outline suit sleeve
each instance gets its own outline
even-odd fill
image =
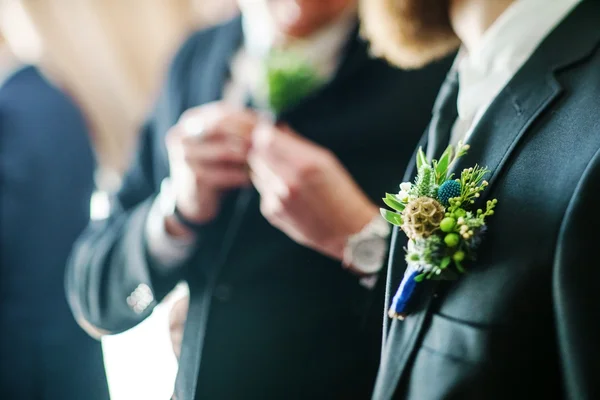
[[[558,334],[558,344],[562,365],[566,398],[574,400],[600,399],[600,381],[597,376],[600,366],[600,302],[597,297],[600,290],[600,261],[598,227],[600,227],[600,211],[598,211],[598,201],[600,194],[600,150],[588,167],[582,178],[566,212],[559,237],[554,267],[553,284],[553,293],[555,308],[555,317]]]
[[[164,161],[154,159],[159,153],[156,148],[160,143],[156,135],[162,137],[163,131],[176,121],[185,103],[183,97],[186,73],[192,56],[195,41],[193,36],[184,45],[174,59],[167,80],[152,117],[142,130],[135,158],[123,181],[122,187],[111,203],[111,216],[104,221],[93,221],[75,244],[66,270],[66,285],[67,299],[76,319],[86,330],[101,334],[122,332],[134,326],[148,317],[156,304],[174,288],[185,272],[184,267],[167,270],[155,267],[148,254],[145,237],[147,216],[159,189],[156,184],[162,177],[156,176],[155,165]]]

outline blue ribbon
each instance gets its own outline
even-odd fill
[[[389,313],[390,318],[396,318],[402,320],[406,317],[410,303],[418,283],[415,279],[421,272],[414,269],[409,266],[397,291],[392,301],[392,304]]]

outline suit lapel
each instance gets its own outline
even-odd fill
[[[230,75],[230,63],[236,52],[240,49],[243,39],[241,17],[237,17],[220,28],[214,38],[214,44],[208,56],[209,61],[204,64],[205,66],[203,71],[192,72],[198,79],[195,90],[198,90],[198,96],[193,97],[194,103],[189,106],[216,101],[222,99],[226,82]]]
[[[545,63],[541,61],[539,57],[534,57],[514,78],[504,90],[499,94],[475,128],[468,142],[471,147],[467,155],[458,160],[453,169],[454,174],[458,177],[464,168],[472,167],[476,164],[487,167],[490,171],[487,179],[491,184],[484,193],[489,193],[498,176],[520,141],[525,135],[531,125],[561,93],[562,89]]]
[[[558,72],[584,60],[598,45],[600,35],[595,18],[600,14],[600,2],[589,0],[582,3],[546,38],[533,55],[492,103],[476,127],[469,140],[471,148],[468,153],[453,166],[452,171],[458,176],[463,169],[479,164],[487,167],[490,171],[489,179],[490,185],[484,193],[489,193],[520,143],[530,132],[531,125],[542,115],[546,114],[550,107],[564,91],[556,76]],[[389,391],[385,398],[392,397],[395,386],[406,372],[406,367],[418,344],[427,322],[433,299],[433,294],[440,289],[440,282],[427,282],[427,287],[423,292],[419,309],[404,322],[397,322],[396,332],[390,333],[388,351],[401,352],[391,358],[387,365],[386,378],[395,383],[384,389]]]

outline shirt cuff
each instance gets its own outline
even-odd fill
[[[185,238],[171,236],[166,230],[164,221],[166,216],[161,207],[161,200],[159,195],[154,202],[147,217],[146,226],[146,239],[149,256],[159,265],[165,269],[170,270],[178,267],[191,256],[195,246],[195,237]]]

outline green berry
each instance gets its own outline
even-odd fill
[[[452,231],[456,225],[456,221],[455,219],[450,217],[446,217],[441,221],[440,226],[441,230],[446,233],[452,232]]]
[[[460,240],[460,236],[456,233],[450,233],[446,235],[444,239],[445,244],[449,247],[455,247],[459,244]]]
[[[462,217],[466,216],[466,211],[464,209],[460,208],[459,208],[455,210],[455,215],[458,217]]]
[[[453,256],[454,261],[461,262],[465,259],[465,252],[463,251],[457,251]]]

